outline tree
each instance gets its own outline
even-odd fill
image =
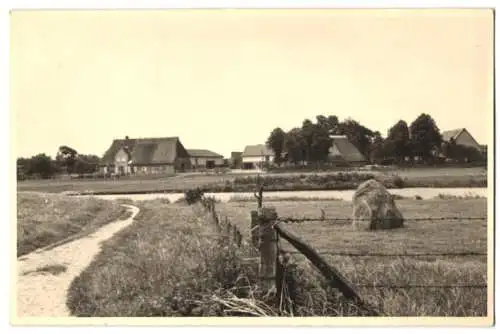
[[[75,171],[75,166],[78,154],[78,152],[72,148],[68,146],[62,145],[64,146],[60,146],[58,152],[56,156],[56,159],[61,165],[62,166],[66,168],[67,173],[71,173]]]
[[[408,126],[404,120],[400,120],[393,126],[388,130],[388,135],[386,139],[387,142],[391,142],[390,146],[393,150],[392,156],[399,162],[404,162],[405,157],[409,155],[409,147],[410,138]]]
[[[384,140],[379,132],[376,132],[374,138],[371,149],[369,159],[374,163],[378,163],[376,164],[382,163],[385,158],[384,145]]]
[[[94,155],[84,155],[82,154],[77,157],[74,167],[74,172],[80,174],[93,173],[97,171],[99,162],[100,160],[98,156]]]
[[[279,165],[281,163],[282,159],[282,155],[284,151],[285,145],[285,141],[286,133],[280,127],[276,127],[271,133],[269,137],[266,142],[267,146],[269,146],[274,152],[274,158],[275,162]]]
[[[288,160],[296,164],[305,160],[306,156],[306,152],[305,152],[307,144],[305,139],[300,128],[293,128],[286,134],[285,141],[285,148],[288,156]]]
[[[330,147],[332,146],[332,141],[330,135],[334,130],[335,125],[331,126],[333,125],[329,122],[329,119],[319,114],[316,118],[316,124],[313,125],[313,134],[311,148],[311,158],[310,160],[318,162],[323,162],[327,161]]]
[[[313,143],[315,130],[316,130],[314,125],[309,119],[305,119],[302,124],[302,126],[301,131],[304,142],[303,141],[304,146],[303,148],[305,157],[304,161],[305,160],[309,162],[314,160]]]
[[[472,147],[461,145],[456,143],[453,138],[448,142],[443,145],[443,152],[446,157],[451,159],[457,162],[463,162],[467,163],[472,162],[477,162],[484,161],[484,157],[482,153],[478,150]]]
[[[433,153],[440,150],[442,139],[440,132],[433,118],[429,114],[422,113],[410,126],[410,139],[413,155],[420,158],[425,161],[429,161],[433,157]]]
[[[30,175],[39,175],[43,178],[49,178],[53,175],[55,171],[53,162],[50,156],[43,154],[38,154],[30,159],[29,167],[29,171],[28,171]]]

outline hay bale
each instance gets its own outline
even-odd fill
[[[359,185],[353,197],[353,225],[365,227],[370,230],[390,229],[403,227],[404,218],[399,210],[396,206],[393,197],[382,184],[375,180],[371,179]]]

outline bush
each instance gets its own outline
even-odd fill
[[[404,181],[401,177],[396,175],[396,176],[393,177],[393,183],[396,188],[403,188],[404,186]]]
[[[197,187],[197,188],[187,190],[185,193],[185,194],[184,198],[187,204],[191,205],[201,201],[202,198],[204,193],[203,190]]]

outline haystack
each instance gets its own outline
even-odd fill
[[[390,229],[403,227],[404,218],[399,210],[396,206],[393,197],[382,184],[375,180],[371,179],[359,185],[353,197],[353,225],[357,227],[364,227],[369,230]]]

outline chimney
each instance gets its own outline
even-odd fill
[[[129,136],[125,136],[125,140],[128,140],[129,138]]]

